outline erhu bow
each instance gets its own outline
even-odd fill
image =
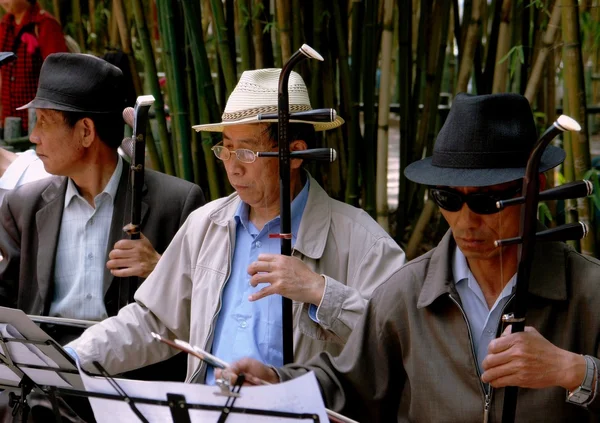
[[[591,194],[593,185],[588,181],[578,181],[540,193],[539,169],[542,156],[547,146],[559,133],[567,131],[580,131],[581,127],[575,120],[562,114],[542,135],[535,145],[528,159],[522,189],[523,196],[508,200],[500,201],[496,204],[499,210],[509,205],[524,204],[521,214],[519,237],[496,241],[495,245],[499,247],[514,244],[520,244],[518,254],[519,258],[513,312],[502,317],[503,323],[512,325],[512,333],[524,331],[527,308],[527,297],[535,245],[537,241],[560,241],[580,239],[587,234],[587,226],[582,223],[567,224],[541,232],[536,233],[538,202],[542,200],[569,199],[583,197]],[[518,387],[509,386],[505,390],[502,423],[514,423],[517,401]]]
[[[291,209],[290,176],[290,158],[301,158],[307,160],[333,161],[337,158],[335,150],[328,148],[312,149],[290,153],[288,131],[290,116],[304,123],[325,122],[334,122],[336,115],[334,109],[318,109],[290,114],[289,109],[289,100],[288,85],[289,77],[293,67],[301,61],[309,58],[323,61],[323,57],[308,45],[303,44],[301,48],[292,55],[281,71],[278,84],[278,152],[258,152],[257,157],[279,157],[280,187],[280,233],[274,236],[281,239],[281,254],[291,256]],[[282,296],[283,340],[283,363],[287,364],[293,362],[293,328],[292,301]],[[259,115],[258,120],[274,119],[274,115]]]
[[[131,138],[133,146],[132,150],[130,168],[129,167],[132,194],[131,197],[130,223],[126,225],[123,229],[129,235],[131,240],[136,240],[140,239],[141,229],[140,231],[141,219],[142,191],[144,183],[145,159],[146,130],[148,121],[149,110],[155,100],[152,95],[144,95],[137,98],[135,106],[133,110],[133,134]],[[118,303],[119,309],[133,301],[134,294],[138,286],[138,277],[134,276],[123,278],[119,286],[119,294]],[[130,116],[125,115],[130,113],[130,108],[124,110],[123,115],[125,121],[130,120]]]

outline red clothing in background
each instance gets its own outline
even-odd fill
[[[12,116],[22,117],[22,134],[27,135],[28,121],[28,110],[17,111],[16,108],[26,104],[34,98],[36,93],[40,70],[43,61],[49,54],[57,52],[68,52],[61,26],[55,18],[43,9],[36,3],[27,11],[19,26],[15,22],[14,15],[6,14],[0,22],[0,51],[13,51],[17,56],[16,60],[0,69],[2,81],[1,90],[1,98],[2,110],[0,114],[0,126],[4,126],[5,117]]]

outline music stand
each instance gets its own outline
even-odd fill
[[[241,395],[241,385],[244,379],[240,377],[236,385],[230,386],[223,380],[216,390],[224,400],[219,405],[187,401],[184,395],[177,393],[167,393],[163,400],[128,395],[119,382],[106,372],[99,363],[93,362],[100,376],[107,381],[115,392],[111,393],[87,391],[79,371],[90,377],[98,377],[78,368],[73,359],[60,345],[41,329],[22,310],[0,307],[0,387],[9,391],[9,406],[14,407],[22,407],[22,421],[26,423],[29,412],[27,397],[32,391],[48,395],[57,422],[62,422],[58,394],[87,398],[91,400],[101,399],[125,402],[141,422],[148,421],[138,406],[151,405],[169,408],[171,418],[174,423],[191,423],[190,410],[214,411],[219,413],[218,423],[224,423],[231,414],[241,414],[252,416],[276,417],[294,420],[320,422],[319,414],[313,413],[296,413],[235,406],[235,402]],[[33,359],[32,347],[52,360],[43,364]],[[13,337],[5,336],[12,331]],[[22,335],[23,339],[17,336]]]

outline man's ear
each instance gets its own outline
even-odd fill
[[[88,148],[91,146],[96,136],[96,130],[94,122],[90,118],[86,117],[77,122],[76,127],[77,125],[77,130],[81,137],[82,141],[81,143],[83,147]]]
[[[303,140],[295,140],[290,143],[290,152],[297,151],[307,150],[308,148],[307,143]],[[290,161],[290,168],[292,169],[296,169],[300,168],[304,160],[300,159],[294,159]]]

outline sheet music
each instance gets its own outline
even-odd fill
[[[0,307],[0,323],[12,326],[20,336],[31,340],[42,341],[53,339],[37,325],[21,310],[4,307]],[[58,377],[56,372],[40,370],[30,369],[27,372],[31,379],[41,385],[56,382],[56,386],[72,387],[78,389],[83,389],[83,385],[78,374],[61,373]],[[60,368],[77,370],[75,366],[71,360],[62,355],[60,351],[54,346],[46,345],[20,344],[34,347],[37,352],[51,361],[47,362],[29,349],[29,354],[36,356],[40,365],[49,365],[60,366]],[[5,366],[1,366],[7,370],[0,370],[0,379],[7,381],[19,382],[21,380],[6,379],[2,376],[10,376],[8,372],[13,373]],[[19,344],[14,342],[8,342],[7,345],[12,344]],[[48,379],[44,373],[50,375]],[[0,348],[0,354],[4,353]]]
[[[249,408],[253,409],[317,414],[322,422],[329,422],[316,378],[313,371],[299,378],[279,384],[266,386],[243,386],[233,408]],[[215,386],[169,382],[154,382],[114,379],[129,397],[159,400],[167,400],[167,393],[184,395],[187,403],[222,406],[227,402],[227,397],[214,395],[220,389]],[[101,399],[89,397],[97,423],[127,423],[138,420],[128,404],[123,401]],[[231,413],[227,419],[227,423],[281,422],[286,423],[311,421],[268,416]],[[166,406],[149,405],[137,403],[136,406],[149,422],[172,422],[170,409]],[[87,391],[111,394],[118,394],[104,377],[90,377],[80,370],[81,377]],[[196,409],[189,409],[191,422],[217,422],[221,412]]]
[[[58,368],[58,366],[54,361],[39,350],[35,345],[17,342],[11,342],[5,342],[10,356],[14,362],[20,365],[25,365],[46,366],[54,368]],[[50,385],[60,387],[72,387],[54,371],[28,368],[24,366],[18,366],[22,371],[29,376],[32,380],[41,385]],[[0,335],[6,339],[25,339],[14,326],[4,323],[0,323]],[[9,372],[16,376],[7,366],[3,366],[2,374]],[[7,360],[3,350],[0,354],[3,361]]]

